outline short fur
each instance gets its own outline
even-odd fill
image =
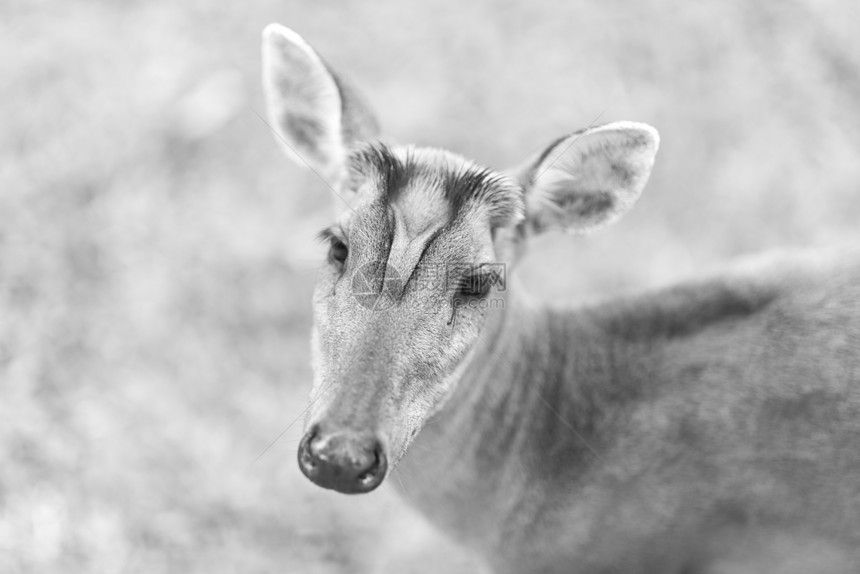
[[[448,288],[477,264],[514,263],[529,235],[551,229],[586,233],[611,223],[632,207],[646,183],[660,142],[655,129],[639,123],[619,122],[566,135],[510,173],[498,173],[441,150],[346,141],[353,153],[317,159],[352,175],[338,186],[354,205],[326,235],[346,257],[323,267],[314,297],[314,384],[307,424],[310,431],[349,445],[350,437],[371,433],[380,440],[406,498],[453,538],[480,552],[498,573],[660,574],[843,573],[860,572],[860,258],[855,250],[795,256],[589,307],[558,309],[530,301],[514,281],[507,290],[495,285],[490,298],[469,299]],[[284,85],[301,85],[302,74],[310,73],[319,85],[327,86],[316,56],[294,32],[268,28],[266,53],[305,54],[307,62],[270,56],[268,77],[299,76]],[[302,93],[267,82],[273,113],[294,108],[315,117],[312,124],[331,127],[349,120],[332,116],[330,102],[282,102]],[[278,134],[296,140],[310,132]],[[440,286],[433,270],[448,274]],[[277,129],[296,129],[282,121]]]

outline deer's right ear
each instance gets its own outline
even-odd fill
[[[333,73],[314,50],[297,34],[288,28],[277,24],[270,24],[263,30],[263,81],[269,119],[279,144],[294,161],[315,171],[333,185],[339,181],[350,145],[355,141],[374,139],[379,133],[378,123],[361,96]]]

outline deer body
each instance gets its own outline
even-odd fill
[[[815,535],[815,549],[841,568],[850,549],[860,546],[859,484],[855,479],[860,468],[860,368],[843,364],[845,355],[856,356],[860,330],[860,264],[833,264],[817,270],[814,265],[778,270],[765,283],[757,277],[724,277],[583,309],[553,310],[512,300],[465,370],[457,392],[422,431],[398,467],[403,495],[443,529],[483,550],[501,572],[700,572],[693,567],[730,554],[721,543],[742,531],[778,533],[790,540],[778,552],[797,551],[797,540]],[[791,525],[815,524],[809,531]]]
[[[553,309],[529,300],[516,283],[498,275],[498,264],[513,265],[531,236],[555,229],[587,234],[613,222],[633,206],[647,182],[659,145],[657,131],[642,123],[620,122],[576,132],[557,140],[515,169],[498,173],[445,150],[379,143],[376,122],[363,102],[295,32],[274,24],[264,31],[264,80],[274,132],[287,151],[324,178],[347,208],[320,236],[330,247],[314,293],[312,400],[298,456],[300,470],[317,485],[353,495],[373,490],[393,471],[404,496],[451,536],[483,554],[496,571],[514,573],[736,574],[740,573],[860,572],[860,352],[860,256],[849,252],[793,258],[780,264],[735,271],[660,291],[575,309]]]

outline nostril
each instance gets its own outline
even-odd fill
[[[367,469],[356,478],[361,487],[370,489],[374,488],[381,482],[385,475],[387,468],[387,459],[381,445],[377,442],[373,450],[373,460]]]
[[[375,444],[373,451],[374,457],[374,466],[379,467],[385,462],[386,457],[383,449],[381,444],[377,441]]]
[[[301,461],[304,467],[308,469],[312,469],[316,468],[317,464],[315,458],[308,452],[306,451],[301,453]]]
[[[302,439],[298,449],[300,469],[309,477],[314,474],[318,466],[318,461],[317,457],[313,451],[313,443],[317,433],[316,427],[314,427],[306,433]]]

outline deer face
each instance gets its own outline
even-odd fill
[[[579,132],[560,139],[512,172],[495,172],[447,151],[369,143],[376,138],[376,123],[354,91],[336,77],[309,46],[291,30],[272,24],[264,32],[264,73],[270,118],[279,141],[294,158],[323,176],[349,207],[321,236],[330,248],[314,294],[313,360],[315,377],[305,435],[299,449],[299,465],[304,474],[321,486],[347,493],[367,492],[379,485],[427,420],[450,397],[464,367],[472,360],[491,313],[503,313],[506,267],[526,236],[553,228],[585,233],[614,221],[635,202],[647,180],[657,148],[657,132],[644,124],[618,123]]]
[[[354,206],[322,234],[330,250],[315,291],[313,343],[315,380],[309,417],[309,434],[301,460],[304,473],[323,485],[346,491],[374,487],[387,460],[395,464],[421,426],[449,395],[457,369],[474,347],[489,311],[502,305],[503,278],[494,250],[492,230],[503,222],[512,225],[522,214],[522,196],[515,183],[447,152],[373,145],[360,147],[350,158],[348,182]],[[341,471],[331,483],[320,455],[346,459],[349,478]]]

